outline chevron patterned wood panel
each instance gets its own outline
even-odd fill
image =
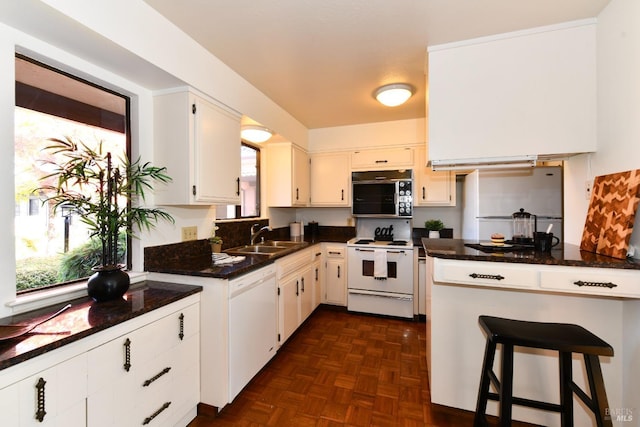
[[[633,229],[634,221],[640,197],[640,169],[595,177],[589,208],[586,219],[580,247],[583,250],[622,259],[626,258],[629,242]]]

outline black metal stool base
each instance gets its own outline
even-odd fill
[[[599,360],[599,356],[613,356],[613,348],[592,333],[577,325],[554,323],[529,322],[486,316],[479,316],[479,323],[487,335],[486,345],[474,422],[474,427],[487,426],[486,409],[488,400],[495,400],[499,402],[499,414],[500,426],[511,426],[513,405],[523,406],[560,413],[562,427],[573,426],[573,394],[577,395],[594,414],[598,427],[612,427],[612,420],[605,416],[608,403]],[[560,404],[522,398],[513,396],[513,368],[514,346],[554,350],[559,352],[560,391]],[[572,379],[572,353],[581,353],[584,357],[590,394],[585,393]],[[500,381],[493,370],[496,349],[498,344],[502,344],[502,359],[500,365]],[[492,384],[498,393],[489,392]]]

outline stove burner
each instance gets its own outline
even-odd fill
[[[369,244],[374,242],[374,240],[372,239],[360,239],[353,243],[356,244]]]
[[[403,246],[407,245],[407,241],[401,240],[394,240],[388,244],[398,246]]]

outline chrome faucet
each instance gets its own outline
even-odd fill
[[[255,228],[260,226],[261,225],[257,223],[253,225],[252,226],[250,232],[251,233],[250,240],[250,245],[254,245],[255,243],[255,239],[261,234],[265,231],[272,231],[271,227],[269,226],[264,226],[256,232]]]

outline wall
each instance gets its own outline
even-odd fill
[[[397,146],[412,145],[418,143],[426,143],[426,119],[403,120],[383,122],[315,129],[309,131],[309,152],[340,151],[347,149],[368,148],[375,148],[389,146]]]
[[[566,162],[565,179],[565,229],[567,242],[579,244],[589,203],[583,195],[586,180],[593,181],[594,176],[640,168],[640,67],[640,2],[633,0],[613,0],[598,16],[597,46],[598,102],[598,148],[595,154],[577,156]],[[632,236],[631,243],[640,249],[640,231],[636,231]],[[640,230],[640,221],[637,217],[634,229]]]
[[[309,130],[309,152],[340,151],[358,149],[365,149],[426,144],[426,119],[421,119],[402,120],[316,129]],[[454,228],[454,237],[459,237],[461,229],[461,185],[457,182],[457,200],[456,207],[419,207],[414,210],[413,227],[424,227],[424,222],[428,219],[442,219],[446,227]],[[318,221],[320,225],[341,226],[353,225],[353,219],[349,208],[306,208],[296,210],[296,221],[302,221],[306,224],[310,221]]]
[[[192,40],[141,0],[115,0],[107,2],[87,2],[80,0],[20,0],[0,3],[0,100],[0,145],[3,153],[13,153],[14,56],[17,51],[129,96],[132,100],[132,132],[134,157],[141,154],[144,160],[153,161],[153,118],[152,114],[153,92],[167,88],[189,85],[275,130],[300,146],[307,147],[307,129],[284,110]],[[176,218],[176,224],[162,223],[151,233],[144,233],[133,244],[133,270],[142,270],[142,247],[180,241],[181,226],[198,226],[198,238],[209,236],[214,212],[210,207],[166,209]],[[0,203],[0,237],[6,242],[13,242],[14,207],[13,155],[0,156],[0,196],[4,203]],[[13,244],[5,244],[0,250],[0,273],[4,279],[0,292],[0,318],[12,313],[9,305],[15,298],[15,256]],[[151,194],[146,203],[154,204]]]

